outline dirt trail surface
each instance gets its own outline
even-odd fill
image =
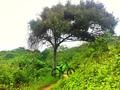
[[[56,83],[52,84],[51,85],[44,88],[41,90],[50,90]],[[69,77],[67,75],[63,75],[64,79],[65,78]]]
[[[56,84],[51,84],[51,85],[44,88],[41,90],[49,90]]]

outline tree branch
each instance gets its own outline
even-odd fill
[[[53,42],[49,39],[46,40],[49,42],[54,48],[54,46]]]
[[[59,45],[67,39],[73,35],[70,35],[66,37],[61,40],[58,44]]]

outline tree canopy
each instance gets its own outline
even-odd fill
[[[113,34],[114,34],[114,29],[117,24],[118,20],[114,17],[112,13],[107,12],[103,4],[99,2],[97,2],[97,3],[92,0],[88,0],[85,2],[81,0],[79,4],[77,5],[72,4],[68,1],[65,5],[63,5],[60,3],[50,8],[49,7],[45,7],[43,11],[36,20],[31,20],[29,23],[30,32],[29,35],[28,43],[31,49],[32,48],[37,48],[39,47],[39,43],[45,44],[47,42],[51,44],[54,50],[54,68],[56,65],[56,55],[57,49],[61,43],[67,41],[67,40],[74,41],[74,40],[91,41],[95,40],[95,37],[106,33],[109,32]]]

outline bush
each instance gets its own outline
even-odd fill
[[[10,59],[15,57],[15,54],[10,53],[6,53],[3,57],[5,59]]]

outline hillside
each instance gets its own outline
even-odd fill
[[[75,69],[75,74],[65,79],[61,78],[63,77],[57,78],[51,76],[52,65],[53,53],[51,48],[46,49],[42,52],[38,51],[33,51],[27,50],[23,48],[20,48],[9,51],[1,51],[0,54],[0,89],[5,89],[5,90],[9,89],[12,90],[16,89],[27,90],[41,90],[41,89],[54,83],[57,83],[53,86],[52,90],[103,90],[107,89],[110,90],[119,90],[120,86],[120,75],[119,77],[120,71],[120,60],[118,56],[118,55],[120,51],[120,41],[116,39],[107,40],[103,38],[98,38],[95,42],[91,43],[87,43],[80,46],[69,49],[68,48],[60,47],[57,54],[57,63],[59,64],[61,63],[66,62],[70,65],[69,66]]]
[[[82,46],[76,49],[80,52],[75,53],[75,54],[69,64],[76,69],[76,70],[75,74],[68,78],[63,80],[63,79],[58,82],[57,83],[51,90],[119,90],[120,88],[120,41],[115,39],[108,41],[109,42],[104,41],[103,42],[104,38],[100,39],[99,39],[94,43],[82,45]]]

